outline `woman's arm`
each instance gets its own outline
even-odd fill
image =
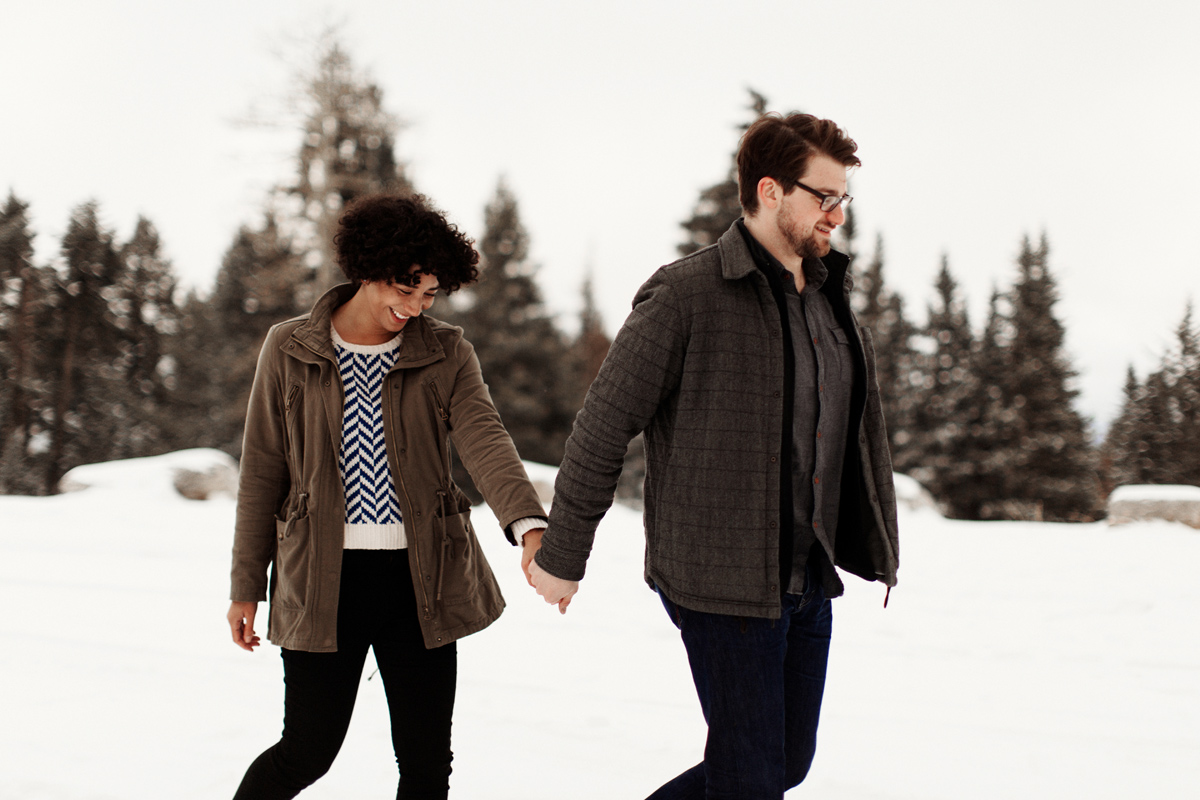
[[[290,483],[284,429],[285,421],[278,361],[281,357],[277,329],[271,330],[260,352],[247,411],[240,469],[231,579],[231,600],[238,604],[267,600],[267,570],[275,554],[276,540],[275,518]]]
[[[515,543],[511,526],[523,518],[545,518],[546,513],[526,472],[515,447],[496,410],[483,379],[478,359],[469,341],[460,340],[455,355],[459,363],[449,401],[449,410],[451,437],[464,465],[509,537]]]

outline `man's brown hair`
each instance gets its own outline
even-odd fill
[[[815,153],[823,154],[848,167],[862,165],[856,154],[857,144],[832,121],[807,114],[793,113],[783,116],[776,113],[769,113],[760,117],[743,133],[736,159],[738,171],[739,201],[746,216],[753,216],[758,210],[757,186],[762,178],[769,177],[779,182],[787,194],[795,188],[793,182],[803,177],[810,157]]]

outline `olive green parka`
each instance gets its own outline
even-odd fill
[[[330,332],[332,311],[353,296],[355,287],[347,283],[327,291],[309,314],[271,327],[261,351],[247,412],[239,485],[233,554],[231,600],[249,602],[271,599],[267,638],[283,648],[316,652],[335,651],[345,505],[338,463],[343,421],[343,391]],[[408,320],[394,366],[385,377],[382,394],[386,453],[403,517],[417,608],[426,648],[441,646],[486,627],[500,615],[505,603],[469,520],[469,501],[450,478],[450,439],[509,539],[513,521],[547,516],[492,402],[473,349],[458,328],[421,315]]]

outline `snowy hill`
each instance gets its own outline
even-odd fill
[[[834,602],[835,628],[821,742],[810,779],[788,797],[890,800],[1054,798],[1200,797],[1200,580],[1200,533],[1179,524],[1139,523],[1124,526],[957,522],[942,519],[915,498],[903,506],[900,583],[884,611],[882,588],[849,577],[847,596]],[[185,500],[171,488],[174,470],[216,467],[220,454],[190,452],[90,467],[86,488],[52,498],[0,497],[0,772],[0,798],[11,800],[207,799],[231,796],[248,762],[279,735],[282,716],[282,672],[276,647],[249,654],[231,645],[224,617],[234,504],[225,494],[203,502]],[[542,603],[522,581],[516,550],[507,545],[485,507],[473,517],[510,605],[497,625],[461,642],[452,797],[533,800],[640,798],[700,757],[704,728],[676,631],[641,578],[641,516],[616,506],[602,524],[588,574],[566,617]],[[382,686],[368,665],[349,736],[334,769],[303,798],[388,797],[395,785]]]

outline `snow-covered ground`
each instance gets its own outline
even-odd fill
[[[812,774],[791,796],[848,800],[1200,798],[1200,531],[1166,523],[1121,526],[954,522],[907,507],[903,513],[901,581],[884,610],[882,588],[848,577],[848,595],[834,602],[835,627],[821,741]],[[7,800],[182,800],[230,797],[245,767],[280,731],[283,689],[277,648],[267,645],[251,655],[231,645],[224,617],[234,500],[186,501],[169,487],[173,466],[199,468],[214,455],[190,451],[155,459],[99,465],[81,476],[91,488],[51,498],[0,497],[0,798]],[[523,582],[515,549],[506,544],[486,508],[475,509],[475,522],[510,605],[497,625],[461,642],[452,795],[461,798],[532,800],[640,798],[700,758],[704,729],[677,634],[641,577],[642,541],[640,515],[618,506],[604,520],[582,589],[565,617],[543,604]],[[304,794],[305,798],[391,797],[395,784],[382,685],[368,664],[348,740],[331,773]]]

